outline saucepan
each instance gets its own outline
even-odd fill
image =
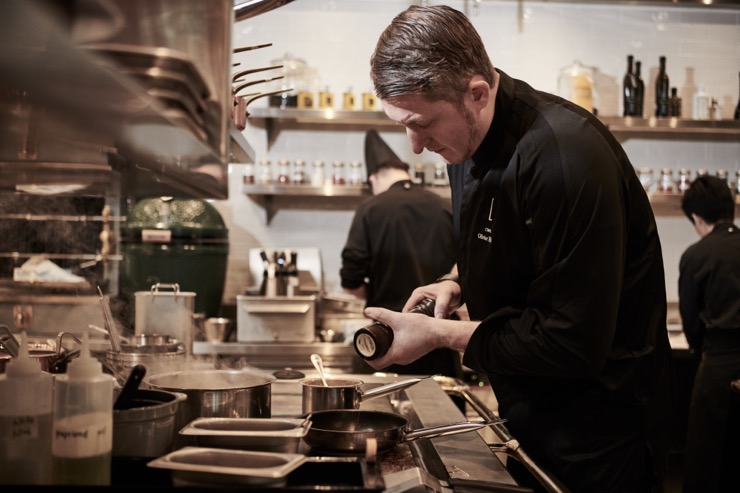
[[[464,433],[480,429],[502,421],[482,422],[465,421],[446,425],[409,430],[409,421],[402,415],[380,411],[356,410],[327,410],[311,413],[308,417],[313,424],[302,440],[314,450],[333,453],[365,454],[367,439],[375,439],[378,453],[390,449],[402,443],[424,438],[429,438]]]
[[[360,380],[338,379],[326,378],[326,386],[320,378],[306,378],[299,381],[302,386],[302,407],[303,413],[336,409],[358,409],[362,401],[380,397],[413,386],[429,376],[420,378],[413,378],[391,383],[365,391],[361,388],[364,382]]]

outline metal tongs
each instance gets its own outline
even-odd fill
[[[98,291],[100,294],[100,302],[103,312],[105,327],[107,329],[113,351],[117,353],[121,351],[121,343],[110,308],[109,298],[103,295],[102,289],[98,286]]]

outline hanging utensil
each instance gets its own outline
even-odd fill
[[[313,365],[316,369],[322,382],[325,387],[328,387],[328,384],[324,374],[323,361],[322,357],[318,354],[313,353],[315,354],[311,354],[310,359]]]
[[[235,48],[233,49],[233,53],[239,53],[253,50],[272,46],[272,43],[263,43],[265,44],[260,44],[254,45]]]
[[[98,291],[100,295],[100,302],[103,312],[105,325],[109,336],[112,348],[114,352],[120,352],[121,348],[121,342],[111,311],[108,297],[104,296],[100,287],[98,286]]]
[[[261,93],[253,93],[248,95],[242,96],[246,99],[245,104],[247,106],[255,100],[264,97],[280,94],[294,90],[291,88],[283,88],[283,89]],[[247,118],[249,116],[249,112],[247,108],[246,114]]]
[[[238,86],[233,89],[233,94],[236,95],[242,90],[247,87],[261,83],[266,83],[282,79],[284,79],[284,74],[279,76],[264,79],[247,82]]]
[[[274,66],[262,67],[253,69],[249,69],[232,74],[232,83],[238,80],[243,76],[258,72],[276,69],[282,69],[284,65],[272,65]]]

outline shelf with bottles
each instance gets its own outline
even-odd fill
[[[659,118],[655,117],[644,118],[640,117],[626,116],[628,117],[600,117],[601,120],[621,142],[634,138],[697,140],[702,140],[720,142],[740,142],[740,120],[696,120],[674,117]]]

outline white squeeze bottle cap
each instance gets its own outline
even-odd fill
[[[7,367],[5,371],[8,378],[25,377],[32,377],[42,373],[40,360],[31,358],[28,351],[28,346],[27,335],[25,331],[21,331],[21,335],[18,356],[7,363]]]
[[[102,375],[102,364],[95,358],[90,355],[89,344],[89,336],[87,330],[83,334],[82,346],[79,356],[70,362],[67,370],[67,374],[70,379],[84,379],[93,378]]]

